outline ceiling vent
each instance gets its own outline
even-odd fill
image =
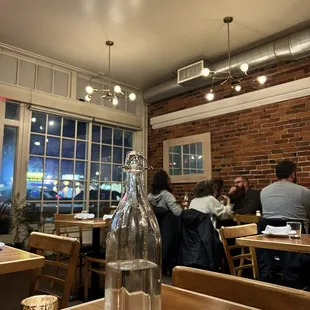
[[[201,60],[199,61],[179,69],[178,68],[177,83],[183,86],[191,86],[196,84],[197,80],[205,78],[206,77],[202,76],[201,72],[203,68],[207,67],[207,64],[205,60]]]
[[[284,61],[292,61],[301,59],[306,57],[310,57],[310,28],[308,28],[303,30],[281,38],[275,41],[270,42],[260,46],[235,55],[231,59],[231,69],[233,73],[240,72],[240,64],[247,63],[251,69],[264,67],[277,62]],[[229,67],[229,60],[227,59],[213,63],[212,67],[203,65],[203,60],[178,70],[178,79],[175,78],[145,90],[144,89],[143,96],[144,100],[149,103],[155,102],[179,95],[193,89],[212,84],[212,78],[201,78],[200,71],[203,67],[207,67],[219,73],[222,73],[227,71]],[[192,84],[192,85],[185,84],[187,83]]]

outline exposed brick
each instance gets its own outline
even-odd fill
[[[295,161],[298,166],[298,183],[310,188],[310,96],[245,110],[205,119],[181,124],[155,130],[149,125],[148,154],[149,160],[155,171],[162,168],[163,158],[163,141],[169,139],[204,133],[211,132],[212,154],[212,171],[213,177],[222,177],[227,190],[232,184],[235,177],[242,173],[248,175],[253,186],[261,189],[275,180],[274,170],[277,163],[283,159]],[[273,64],[265,68],[253,71],[253,76],[249,75],[243,79],[243,93],[253,91],[267,87],[310,76],[310,58],[294,62],[287,62],[277,65]],[[148,107],[149,111],[149,118],[207,103],[204,97],[209,88],[205,87],[187,93],[152,104]],[[215,85],[216,100],[228,97],[240,95],[232,92],[229,85]],[[190,194],[195,184],[173,184],[173,190],[178,199],[181,199],[186,190]],[[260,74],[268,74],[268,80],[265,86],[261,86],[253,82],[254,77]],[[154,172],[149,172],[149,182]]]

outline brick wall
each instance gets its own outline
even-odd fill
[[[310,96],[242,111],[153,130],[149,124],[148,143],[148,158],[155,171],[163,167],[163,141],[165,140],[207,132],[211,132],[213,177],[223,177],[226,189],[231,186],[234,178],[241,174],[248,176],[252,185],[257,188],[262,188],[272,182],[275,177],[274,170],[276,163],[284,159],[291,160],[298,164],[298,183],[305,186],[310,187]],[[310,59],[270,66],[257,72],[243,80],[243,93],[283,83],[310,76]],[[149,106],[149,118],[207,103],[204,97],[209,88],[202,88],[153,104]],[[216,100],[238,94],[232,92],[229,85],[215,87]],[[185,191],[192,192],[194,184],[173,184],[174,194],[181,199]],[[264,87],[253,81],[260,74],[266,74],[269,80]],[[149,185],[153,174],[149,173]]]

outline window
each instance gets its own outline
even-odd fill
[[[5,119],[18,120],[19,116],[18,114],[19,110],[19,105],[11,102],[6,101],[5,114]]]
[[[170,174],[172,183],[196,182],[204,178],[211,178],[212,173],[211,168],[211,153],[210,136],[209,132],[204,134],[186,137],[164,141],[164,169]]]
[[[101,217],[103,213],[103,207],[113,205],[117,205],[123,193],[124,189],[125,176],[122,167],[127,152],[133,149],[133,132],[117,128],[97,125],[92,125],[92,132],[91,157],[90,182],[89,197],[91,209],[89,210],[98,210]]]
[[[10,209],[8,204],[1,204],[9,200],[12,196],[13,189],[14,171],[15,158],[17,135],[17,128],[9,126],[4,126],[4,132],[3,136],[2,152],[2,159],[0,165],[1,169],[0,180],[0,235],[9,233],[9,227]]]
[[[133,150],[133,132],[122,129],[87,123],[82,121],[60,116],[38,112],[32,112],[31,121],[31,130],[27,179],[27,201],[35,206],[40,207],[43,212],[52,213],[65,213],[78,212],[89,207],[89,211],[98,215],[104,213],[103,207],[107,207],[118,204],[123,192],[123,187],[125,180],[122,168],[127,151]]]
[[[20,151],[17,146],[19,135],[19,129],[20,125],[19,116],[23,107],[17,102],[9,100],[0,100],[0,235],[9,233],[10,229],[9,229],[11,209],[11,204],[9,200],[11,199],[14,191],[19,192],[19,188],[20,182],[15,182],[16,178],[15,173],[16,165],[20,160]]]
[[[56,205],[59,208],[58,213],[64,213],[79,212],[86,207],[85,189],[87,189],[87,168],[88,158],[87,154],[88,148],[88,125],[86,122],[49,114],[36,112],[32,112],[31,123],[31,130],[27,179],[27,201],[41,208],[42,211],[50,213],[56,212]]]

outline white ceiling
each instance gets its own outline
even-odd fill
[[[94,72],[107,72],[107,53],[106,40],[112,40],[116,42],[112,52],[112,78],[142,89],[170,78],[176,69],[202,57],[213,60],[227,51],[226,30],[221,19],[227,15],[233,16],[235,21],[232,25],[232,48],[235,50],[304,22],[310,18],[310,0],[304,0],[176,0],[0,0],[0,42],[8,44],[88,70]]]

